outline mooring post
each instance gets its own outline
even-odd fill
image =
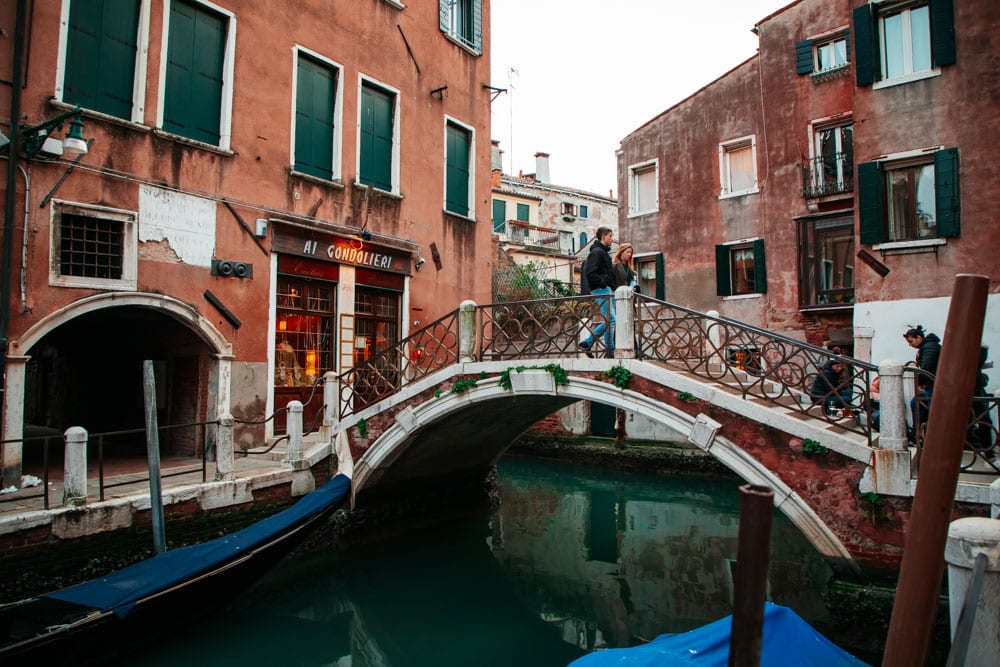
[[[1000,520],[981,517],[966,517],[952,522],[949,528],[945,557],[948,564],[949,606],[952,647],[948,665],[986,665],[995,663],[1000,653],[1000,614],[996,613],[1000,605]]]
[[[230,481],[234,479],[234,419],[230,413],[223,413],[218,419],[216,450],[216,469],[215,480],[220,481]]]
[[[755,667],[759,665],[762,639],[764,607],[769,559],[769,546],[773,509],[773,492],[769,487],[757,485],[744,485],[740,487],[741,503],[738,535],[737,558],[733,595],[733,612],[728,665],[732,667]]]
[[[66,507],[74,507],[86,504],[88,494],[87,487],[87,448],[88,432],[83,427],[70,427],[65,431],[64,438],[65,442],[64,465],[64,479],[62,505]],[[47,488],[44,493],[49,493]]]
[[[288,438],[286,453],[285,463],[294,464],[302,459],[303,439],[303,403],[297,400],[292,400],[287,405],[287,413],[286,430]]]
[[[143,378],[146,436],[150,494],[150,507],[153,532],[154,550],[156,554],[165,553],[166,547],[164,516],[161,489],[159,446],[155,379],[153,361],[146,359],[143,363]]]
[[[908,667],[925,664],[938,603],[944,568],[944,553],[971,407],[990,279],[985,276],[961,274],[956,277],[948,314],[920,465],[919,478],[906,531],[904,552],[883,660],[882,667]]]

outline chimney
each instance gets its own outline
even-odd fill
[[[491,159],[491,171],[502,171],[502,152],[499,147],[500,145],[500,140],[492,140]]]
[[[542,152],[535,152],[536,164],[536,171],[535,178],[537,182],[544,184],[550,184],[549,167],[549,154]]]

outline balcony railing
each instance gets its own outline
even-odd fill
[[[801,165],[802,173],[802,193],[804,197],[810,198],[842,193],[853,192],[854,188],[853,156],[845,153],[837,153],[832,156],[822,156],[807,160]]]
[[[548,249],[552,251],[561,251],[559,229],[535,226],[525,222],[511,220],[507,222],[506,234],[507,242]]]

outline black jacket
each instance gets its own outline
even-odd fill
[[[625,264],[620,262],[613,264],[613,287],[616,288],[622,286],[630,286],[635,280],[635,273]]]
[[[609,247],[602,244],[599,240],[594,240],[586,262],[587,268],[587,279],[590,290],[601,288],[614,288],[613,270]]]
[[[919,368],[932,374],[936,374],[941,350],[941,344],[940,339],[936,334],[927,333],[917,349],[916,363]],[[933,379],[921,376],[917,382],[921,386],[929,388],[933,387]]]
[[[817,403],[826,397],[840,391],[843,387],[844,383],[841,374],[834,367],[834,360],[828,360],[817,374],[810,389],[809,395],[813,398],[813,403]]]

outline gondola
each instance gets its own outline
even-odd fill
[[[41,659],[62,665],[90,665],[108,662],[192,623],[230,599],[288,554],[310,531],[350,498],[351,477],[340,473],[324,485],[306,495],[290,508],[234,533],[202,543],[165,552],[102,577],[36,597],[0,606],[0,663],[7,664],[14,659]]]

